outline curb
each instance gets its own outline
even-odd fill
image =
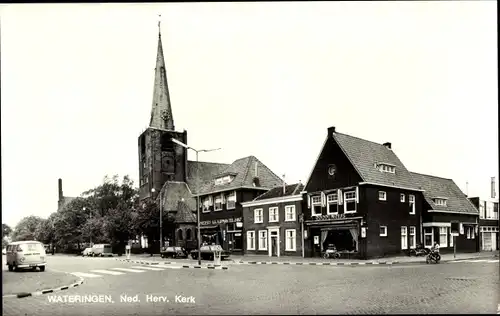
[[[148,265],[158,265],[162,263],[162,264],[175,266],[175,263],[167,261],[168,262],[154,262],[140,261],[124,259],[117,259],[115,260],[133,263],[136,263]],[[228,270],[228,266],[208,266],[188,265],[182,265],[182,268],[202,269],[223,270]]]
[[[47,289],[39,291],[29,293],[27,292],[23,292],[15,294],[5,295],[1,298],[7,298],[11,297],[22,298],[42,295],[56,292],[70,289],[71,288],[77,287],[83,284],[85,279],[81,278],[75,283],[73,283],[69,285],[51,289]]]
[[[396,261],[392,262],[269,262],[261,261],[263,262],[253,261],[240,261],[234,263],[238,264],[261,265],[305,265],[328,266],[354,266],[375,265],[395,265],[400,263]]]

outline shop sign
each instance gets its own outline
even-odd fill
[[[344,219],[346,218],[345,214],[332,214],[328,215],[323,215],[315,217],[314,220],[318,221],[325,220],[329,220]]]
[[[361,230],[361,236],[362,238],[366,238],[366,227],[362,227]]]
[[[242,219],[241,217],[235,218],[231,217],[233,218],[218,219],[206,221],[200,221],[200,225],[205,226],[210,225],[214,225],[228,223],[237,223],[242,221]]]

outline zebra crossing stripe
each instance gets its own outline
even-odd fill
[[[87,273],[79,272],[74,272],[70,274],[80,277],[94,278],[103,277],[100,275]]]
[[[141,269],[155,271],[162,271],[164,270],[160,268],[156,268],[144,266],[134,266],[131,268],[136,269]]]
[[[115,275],[122,275],[126,273],[116,271],[102,270],[91,270],[90,272],[100,273],[104,274]]]
[[[121,271],[130,272],[138,273],[147,272],[143,270],[138,270],[123,268],[112,268],[113,270],[117,270]]]

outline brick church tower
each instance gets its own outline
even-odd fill
[[[153,99],[149,127],[138,137],[139,164],[140,200],[150,198],[155,199],[166,181],[186,182],[187,178],[187,149],[172,142],[172,138],[176,139],[187,144],[187,131],[179,132],[175,131],[166,73],[161,36],[161,31],[159,30],[154,86]],[[154,187],[154,193],[151,192]]]

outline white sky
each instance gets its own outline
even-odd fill
[[[166,4],[30,4],[1,6],[2,221],[13,226],[23,217],[33,214],[44,217],[57,209],[57,178],[62,177],[65,196],[74,196],[101,183],[105,174],[128,174],[138,181],[138,159],[137,138],[149,123],[157,45],[157,14],[162,13],[162,36],[176,130],[188,129],[188,143],[195,148],[223,147],[222,151],[202,154],[199,160],[228,163],[253,154],[280,176],[285,172],[287,182],[306,181],[324,141],[327,127],[336,125],[337,131],[381,143],[388,141],[407,168],[412,171],[453,178],[465,193],[465,182],[469,181],[469,194],[490,197],[490,177],[498,175],[497,33],[496,1],[449,2],[204,3]]]

